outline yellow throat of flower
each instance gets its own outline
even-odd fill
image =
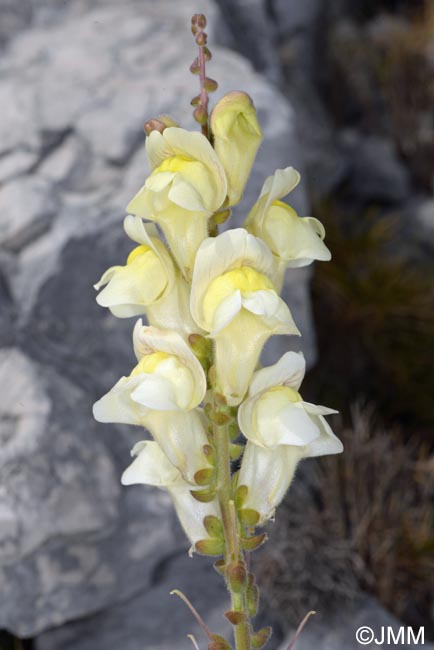
[[[295,403],[303,400],[299,392],[289,386],[285,386],[276,386],[268,390],[266,395],[273,394],[275,399],[277,398],[279,402],[283,402],[287,401]]]
[[[152,373],[156,370],[160,363],[173,356],[169,354],[164,352],[159,351],[144,356],[135,367],[131,372],[130,377],[133,377],[143,373]]]
[[[175,155],[177,156],[168,157],[153,171],[151,175],[154,175],[158,173],[167,172],[177,173],[185,170],[185,165],[194,162],[192,158],[184,155]]]
[[[132,250],[129,255],[127,259],[127,265],[129,265],[135,260],[139,257],[148,253],[155,255],[154,251],[148,246],[146,245],[140,245]]]
[[[210,284],[204,298],[203,308],[205,319],[211,324],[215,311],[222,301],[238,290],[243,294],[247,294],[261,290],[275,290],[274,286],[269,278],[251,267],[245,266],[229,271],[215,278]]]

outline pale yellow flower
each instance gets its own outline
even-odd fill
[[[169,252],[159,238],[154,224],[146,224],[138,217],[127,216],[124,222],[124,228],[128,236],[139,245],[131,252],[124,266],[115,266],[108,269],[94,286],[97,290],[103,287],[96,299],[101,306],[108,307],[115,316],[125,318],[145,314],[151,325],[168,329],[175,329],[187,334],[200,331],[191,317],[189,306],[189,286],[176,268]]]
[[[94,404],[93,413],[96,420],[102,422],[112,422],[139,425],[148,429],[170,460],[181,472],[186,479],[194,484],[194,475],[198,468],[205,468],[209,466],[203,447],[208,443],[202,412],[196,408],[203,399],[206,391],[206,379],[202,366],[180,335],[174,332],[143,326],[139,319],[134,329],[133,340],[138,363],[128,377],[122,377],[109,392]]]
[[[187,131],[177,127],[168,127],[161,133],[153,130],[145,141],[151,172],[144,185],[128,205],[127,211],[140,217],[157,222],[161,227],[171,250],[180,267],[187,278],[191,275],[196,252],[200,244],[208,236],[208,218],[220,208],[225,200],[227,189],[226,175],[217,155],[206,137],[200,133]]]
[[[210,122],[214,140],[214,147],[226,173],[228,185],[228,197],[230,206],[236,205],[240,201],[258,149],[262,139],[262,135],[256,114],[256,110],[251,99],[246,93],[239,91],[234,91],[225,95],[216,105],[211,113]]]
[[[276,291],[271,279],[275,271],[274,258],[264,242],[242,229],[228,230],[217,237],[205,240],[197,253],[193,276],[191,295],[191,312],[196,323],[214,339],[216,367],[218,380],[218,390],[226,396],[229,404],[238,404],[243,398],[265,341],[273,334],[299,334],[288,308]]]
[[[264,240],[276,258],[276,270],[275,283],[279,291],[282,285],[285,270],[289,267],[301,267],[309,264],[314,260],[328,261],[332,258],[329,250],[324,243],[325,231],[320,221],[311,217],[299,217],[294,209],[280,200],[295,188],[300,180],[300,175],[293,167],[276,170],[275,174],[267,178],[264,184],[259,197],[249,214],[245,222],[245,226],[248,231]]]
[[[177,515],[184,530],[192,545],[193,551],[195,543],[209,537],[203,523],[205,516],[222,517],[216,497],[211,501],[204,503],[197,501],[191,494],[192,486],[186,482],[179,470],[172,463],[157,443],[152,441],[141,441],[135,445],[131,452],[135,459],[132,463],[124,472],[121,480],[124,485],[143,484],[159,487],[168,491],[173,501]]]
[[[282,500],[292,481],[297,464],[303,458],[340,453],[343,449],[342,444],[333,432],[323,416],[337,412],[332,409],[304,402],[298,391],[305,372],[305,362],[302,355],[289,351],[274,365],[257,371],[252,378],[247,399],[241,404],[238,414],[238,420],[241,431],[248,440],[241,464],[238,485],[247,485],[248,491],[243,507],[255,510],[260,514],[260,524],[273,517],[275,509]]]

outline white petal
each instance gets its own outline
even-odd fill
[[[126,215],[123,223],[124,229],[129,238],[142,245],[146,245],[148,246],[157,252],[153,239],[154,240],[159,238],[158,231],[155,225],[151,223],[144,224],[143,220],[139,217],[130,215]]]
[[[173,182],[168,194],[169,200],[181,207],[193,212],[205,212],[209,217],[209,212],[203,202],[200,195],[193,185],[182,178],[178,176]]]
[[[198,408],[188,412],[168,411],[161,412],[154,411],[149,413],[145,421],[145,425],[173,465],[181,472],[185,480],[195,486],[194,476],[197,471],[210,466],[202,448],[208,444],[203,414]]]
[[[138,404],[131,399],[131,392],[136,388],[140,381],[139,377],[128,378],[123,376],[113,387],[112,389],[93,405],[93,416],[97,421],[138,425],[142,425],[146,410],[144,407]]]
[[[320,416],[312,416],[312,418],[319,428],[321,433],[321,436],[306,447],[303,455],[306,457],[316,457],[326,455],[341,453],[343,450],[343,444],[334,433],[324,417]]]
[[[232,321],[242,308],[242,302],[240,290],[236,290],[229,296],[220,303],[215,312],[213,319],[214,328],[210,335],[210,336],[214,337],[225,327]]]
[[[138,404],[149,409],[164,410],[162,411],[180,410],[177,405],[175,392],[172,384],[167,378],[151,373],[144,373],[137,376],[141,381],[131,394],[131,399]]]
[[[210,515],[221,518],[221,512],[217,500],[206,503],[199,502],[190,493],[191,485],[187,488],[174,488],[169,490],[172,497],[177,515],[184,530],[187,536],[193,545],[198,541],[202,539],[207,539],[209,536],[203,524],[204,517]]]
[[[282,385],[286,385],[291,387],[298,391],[303,379],[305,373],[306,363],[303,354],[291,351],[284,354],[278,362],[273,365],[258,370],[254,375],[250,384],[249,392],[249,396],[253,396],[257,393],[274,386]]]
[[[142,484],[146,484],[159,487],[167,487],[182,483],[180,473],[170,462],[157,443],[152,441],[142,441],[132,450],[138,452],[137,456],[131,464],[124,472],[121,478],[122,485]]]
[[[247,497],[243,507],[256,510],[260,515],[260,525],[273,517],[275,509],[279,505],[288,489],[293,478],[296,466],[300,458],[298,447],[288,447],[278,448],[274,450],[264,449],[248,441],[243,455],[238,482],[239,486],[244,485],[248,487]]]

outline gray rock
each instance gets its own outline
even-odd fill
[[[0,159],[0,183],[2,184],[9,180],[26,172],[34,165],[37,160],[37,156],[36,153],[23,149],[17,149],[8,154],[4,154]]]
[[[378,136],[364,136],[353,131],[347,131],[342,134],[341,139],[347,156],[350,162],[350,176],[348,181],[351,193],[360,201],[398,203],[404,201],[410,195],[410,174],[404,163],[399,159],[396,148],[391,140]]]
[[[0,5],[1,20],[0,23],[0,46],[6,45],[15,34],[29,26],[32,19],[32,9],[30,0],[21,0],[18,2],[15,0],[1,0]]]
[[[418,647],[422,644],[420,639],[418,645],[412,642],[413,636],[410,636],[410,643],[408,643],[408,632],[410,628],[404,625],[388,612],[373,598],[369,596],[361,596],[346,607],[328,614],[318,614],[309,620],[298,640],[296,646],[297,650],[358,650],[362,647],[372,650],[383,646],[381,640],[384,633],[384,647],[391,645],[407,649],[408,648]],[[286,650],[293,636],[293,631],[278,649]],[[357,642],[356,632],[361,628],[365,628],[364,632],[360,632],[362,643]],[[424,649],[433,650],[434,644],[424,642]],[[404,643],[394,643],[393,638],[404,639]],[[395,637],[388,637],[390,628]],[[413,630],[417,637],[419,630]],[[401,637],[397,637],[402,628]],[[392,639],[388,644],[387,638]],[[376,638],[379,643],[375,643]]]
[[[10,250],[17,251],[37,237],[48,228],[54,216],[57,205],[56,197],[51,185],[41,179],[31,176],[14,179],[0,190],[0,245]]]
[[[36,650],[95,650],[95,648],[122,648],[122,650],[167,650],[192,650],[193,646],[187,635],[192,633],[201,647],[205,646],[206,638],[184,603],[169,592],[175,588],[181,590],[194,604],[212,632],[229,635],[230,627],[223,617],[223,613],[228,608],[227,593],[222,580],[210,566],[209,558],[189,558],[185,550],[169,558],[156,569],[154,576],[155,582],[150,589],[137,595],[132,599],[117,607],[108,610],[88,619],[45,632],[36,640]]]

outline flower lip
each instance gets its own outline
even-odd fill
[[[193,274],[191,297],[191,312],[194,319],[200,327],[206,331],[211,331],[213,327],[206,317],[204,311],[205,298],[213,281],[231,271],[245,267],[251,267],[253,272],[260,274],[268,279],[272,277],[274,269],[273,255],[266,245],[258,238],[250,234],[245,229],[240,228],[226,231],[214,238],[207,238],[202,243],[197,254]],[[228,277],[235,283],[236,274]],[[220,280],[220,284],[224,283]]]
[[[161,366],[168,365],[170,361],[170,357],[178,359],[181,364],[190,371],[191,377],[191,395],[188,405],[188,409],[195,408],[203,400],[206,390],[206,378],[202,366],[185,341],[178,333],[166,330],[161,330],[151,326],[144,326],[140,318],[136,323],[133,333],[133,343],[135,353],[140,365],[141,361],[144,357],[158,353],[158,362]],[[164,358],[160,355],[167,355]]]

